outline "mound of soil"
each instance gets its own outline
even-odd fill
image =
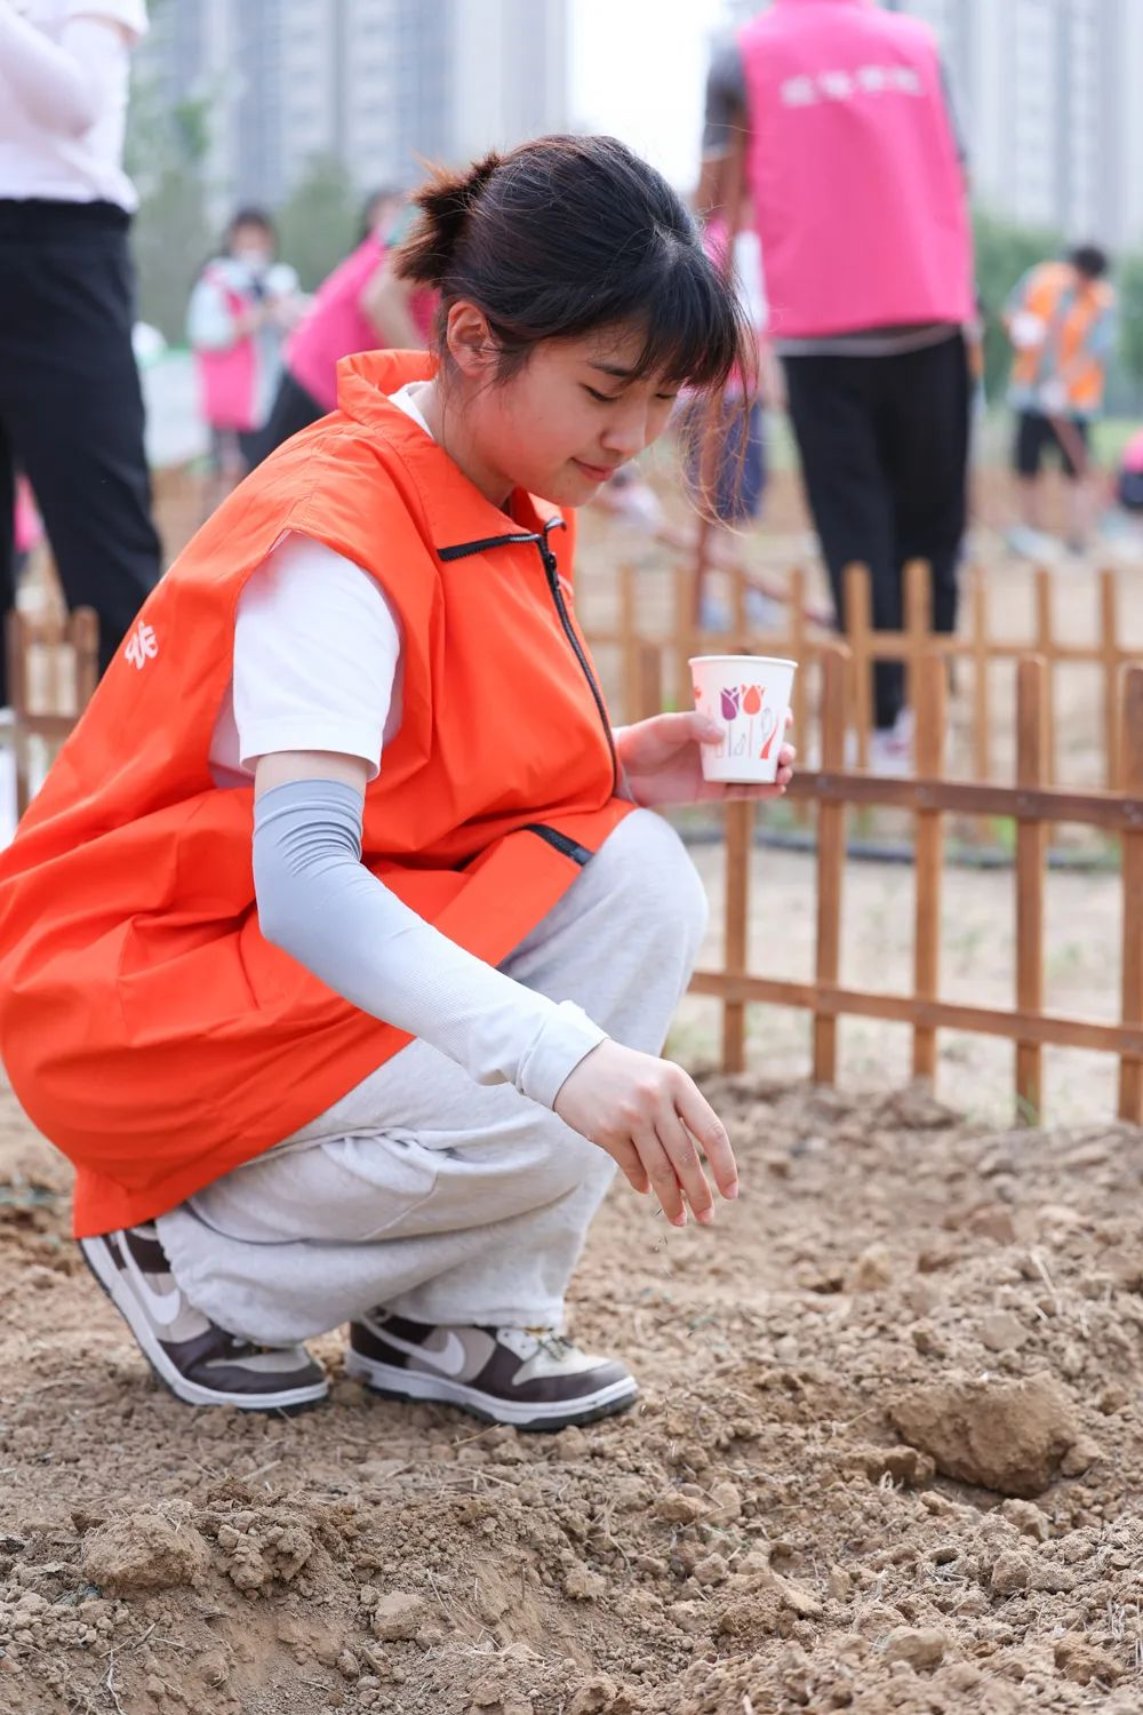
[[[439,1409],[374,1402],[341,1373],[337,1339],[317,1343],[338,1378],[333,1405],[288,1422],[184,1408],[159,1391],[67,1239],[67,1175],[6,1100],[0,1115],[0,1281],[5,1303],[0,1451],[0,1710],[32,1714],[304,1715],[338,1709],[433,1715],[753,1715],[850,1710],[859,1715],[1002,1715],[1021,1710],[1136,1712],[1143,1704],[1143,1460],[1138,1429],[1143,1378],[1143,1136],[1125,1127],[985,1135],[918,1093],[863,1099],[717,1080],[711,1089],[739,1144],[744,1192],[713,1229],[675,1232],[621,1185],[596,1226],[576,1284],[575,1331],[582,1342],[627,1356],[645,1387],[634,1413],[585,1430],[532,1439]]]

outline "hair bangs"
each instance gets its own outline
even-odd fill
[[[703,252],[672,245],[673,255],[666,271],[659,265],[647,282],[648,289],[642,303],[632,311],[631,319],[644,327],[644,342],[633,372],[637,376],[659,375],[670,383],[708,393],[722,390],[736,367],[747,367],[754,343],[744,311],[735,294],[727,288]]]

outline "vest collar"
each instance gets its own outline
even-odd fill
[[[510,497],[510,513],[492,504],[459,468],[449,455],[398,407],[391,403],[391,395],[410,383],[433,379],[438,371],[437,358],[423,351],[374,351],[353,355],[338,364],[338,404],[342,412],[394,449],[414,481],[427,518],[435,549],[495,542],[524,533],[542,534],[546,523],[561,516],[559,508],[538,500],[519,488]]]

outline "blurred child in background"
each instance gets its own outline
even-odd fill
[[[223,252],[206,264],[193,290],[188,311],[188,340],[195,354],[203,415],[210,430],[210,476],[207,511],[212,510],[256,460],[259,432],[267,421],[277,384],[284,338],[297,322],[305,306],[295,269],[276,260],[277,238],[271,218],[258,208],[243,208],[233,217],[225,236]]]

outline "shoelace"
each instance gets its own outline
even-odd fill
[[[550,1330],[526,1329],[536,1339],[539,1347],[557,1362],[563,1362],[575,1349],[573,1342],[562,1335]]]

